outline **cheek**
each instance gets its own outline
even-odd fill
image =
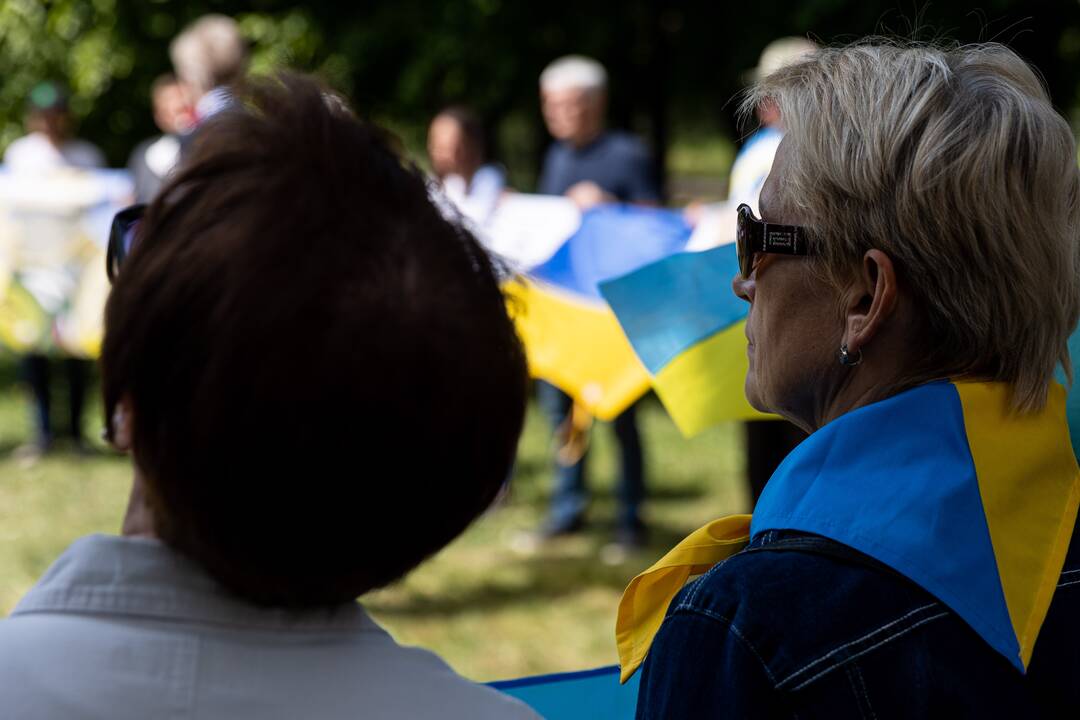
[[[808,293],[803,282],[773,286],[759,284],[748,322],[749,333],[755,344],[751,357],[747,385],[748,396],[753,403],[752,391],[760,402],[774,409],[785,407],[796,397],[812,391],[812,387],[818,384],[835,352],[832,346],[833,335],[837,335],[840,323],[826,293]]]

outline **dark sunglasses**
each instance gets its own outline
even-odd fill
[[[805,229],[799,226],[785,225],[767,223],[755,217],[751,208],[746,204],[740,204],[737,209],[737,222],[736,243],[741,277],[748,278],[753,270],[755,254],[760,253],[782,254],[796,256],[807,256],[809,252]]]
[[[111,226],[106,259],[107,266],[106,270],[109,281],[114,282],[124,261],[130,253],[136,241],[136,231],[145,213],[147,206],[143,204],[137,204],[124,209],[115,215]]]

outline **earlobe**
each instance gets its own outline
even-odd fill
[[[863,348],[870,343],[894,314],[897,302],[897,282],[894,265],[887,254],[877,249],[866,251],[860,271],[851,289],[851,300],[846,310],[844,343],[850,353],[861,356]]]
[[[115,449],[121,452],[130,452],[133,433],[133,414],[129,396],[124,396],[117,404],[111,417],[112,433],[112,444]]]

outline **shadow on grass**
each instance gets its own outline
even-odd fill
[[[633,576],[647,568],[691,532],[694,528],[653,525],[650,529],[649,542],[647,548],[630,553],[623,562],[608,564],[601,559],[602,547],[609,539],[606,532],[596,531],[581,538],[557,540],[529,555],[507,555],[505,561],[515,565],[513,580],[478,579],[466,588],[459,587],[447,588],[445,594],[423,594],[406,590],[406,596],[391,598],[377,594],[364,600],[364,605],[381,615],[389,617],[451,617],[463,612],[489,611],[524,604],[568,598],[585,590],[599,587],[621,592]],[[585,554],[558,554],[560,548],[577,541],[591,542],[592,546]],[[496,567],[489,575],[499,575]]]

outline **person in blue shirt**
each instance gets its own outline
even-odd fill
[[[537,189],[542,194],[567,196],[584,209],[605,202],[656,204],[661,200],[649,151],[639,139],[629,133],[609,130],[605,125],[607,74],[600,62],[581,56],[566,56],[551,63],[540,76],[541,105],[545,123],[554,140],[544,158]],[[619,512],[616,534],[618,544],[630,549],[642,545],[646,536],[639,509],[645,494],[642,447],[634,405],[614,420],[614,431],[620,446]],[[540,534],[547,537],[574,532],[582,528],[588,497],[585,481],[584,453],[560,452],[550,515]],[[551,384],[541,381],[538,385],[538,399],[564,445],[573,428],[571,398]]]

